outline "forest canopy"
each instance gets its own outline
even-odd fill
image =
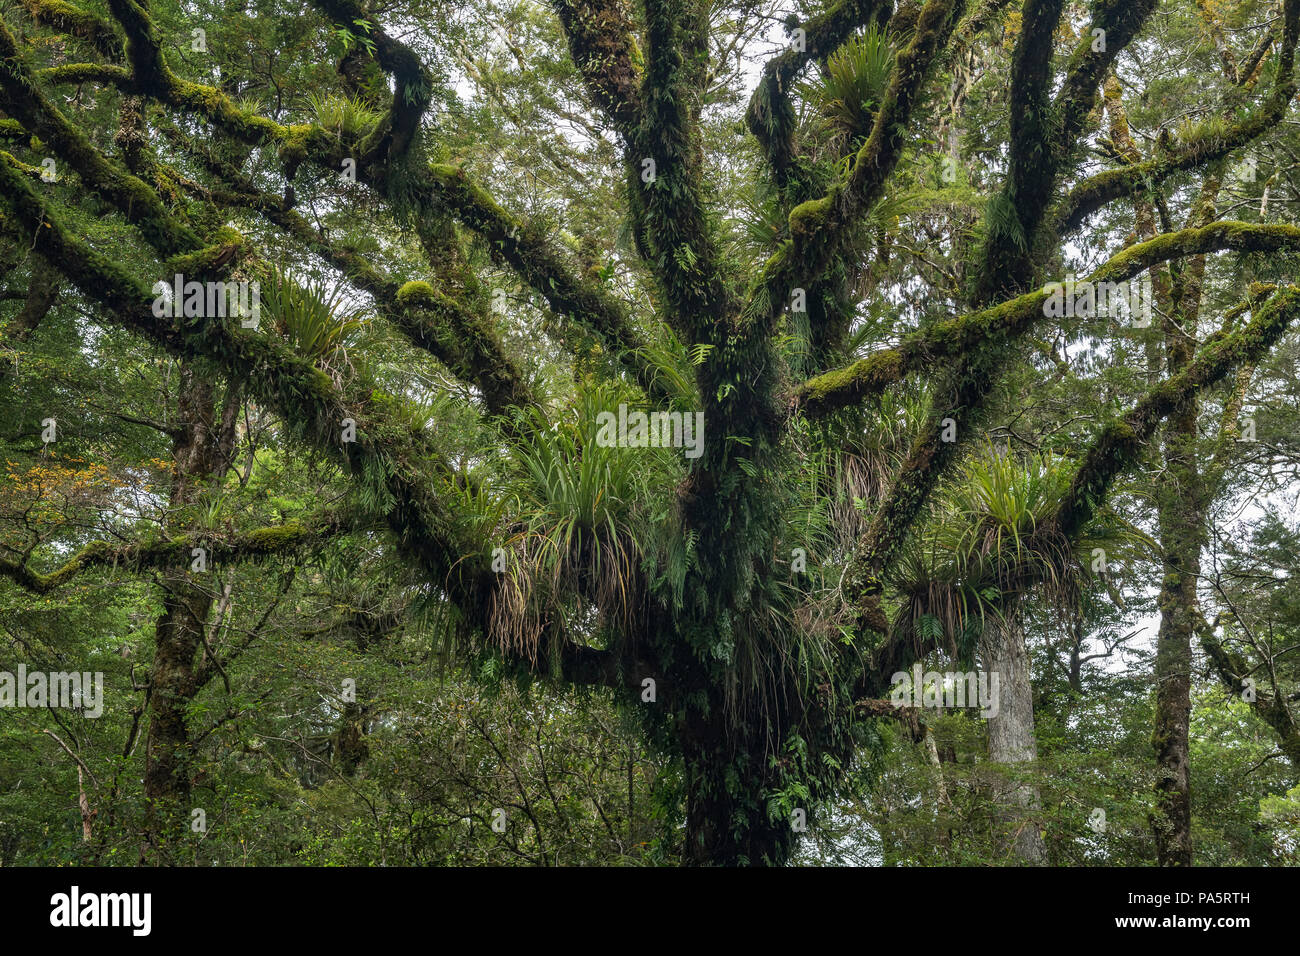
[[[787,865],[1282,865],[1300,863],[1300,523],[1299,142],[1295,64],[1300,0],[250,0],[2,0],[0,32],[0,865]]]

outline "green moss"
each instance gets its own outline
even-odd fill
[[[103,26],[102,22],[96,17],[62,0],[24,0],[24,4],[36,19],[51,23],[60,22],[88,27]]]
[[[435,300],[436,296],[435,291],[429,283],[417,280],[405,283],[398,291],[396,297],[399,305],[427,306]]]
[[[853,402],[869,391],[880,388],[889,383],[900,379],[905,372],[904,358],[900,350],[890,349],[878,353],[844,368],[830,371],[809,380],[800,387],[796,395],[796,402],[813,410],[820,410],[821,406],[829,404],[833,407],[842,407]]]
[[[275,141],[283,142],[292,141],[292,147],[303,149],[303,159],[309,140],[308,131],[313,130],[312,126],[285,127],[271,120],[241,109],[220,89],[183,80],[164,69],[157,87],[153,92],[159,99],[182,107],[207,118],[244,141],[256,144]]]
[[[19,160],[7,151],[0,150],[0,162],[3,162],[24,173],[31,176],[39,176],[42,171],[39,167],[32,166]]]
[[[241,258],[251,252],[251,246],[247,239],[235,230],[228,227],[223,227],[217,230],[216,238],[217,242],[191,253],[175,256],[166,261],[165,274],[179,273],[188,276],[199,276],[214,275],[221,271],[227,271]]]
[[[799,241],[806,241],[826,226],[833,199],[832,194],[816,199],[807,201],[795,207],[789,215],[789,224],[792,237]]]
[[[55,29],[87,40],[104,53],[117,57],[121,55],[123,47],[122,40],[109,24],[95,15],[62,0],[23,0],[24,4],[31,13],[35,22],[47,24]]]
[[[85,18],[87,16],[75,7],[61,0],[25,0],[25,5],[35,17],[50,19],[61,16],[73,19]]]
[[[309,124],[298,124],[287,127],[281,140],[279,151],[279,156],[282,162],[300,164],[307,159],[312,133],[315,128]]]
[[[455,190],[457,196],[461,201],[462,210],[476,213],[483,223],[493,223],[504,227],[506,231],[520,232],[523,226],[501,207],[496,202],[490,194],[467,177],[463,170],[458,167],[446,164],[430,164],[429,171],[438,183],[445,188]]]
[[[1125,422],[1114,422],[1107,428],[1107,436],[1110,441],[1115,444],[1128,444],[1135,443],[1138,439],[1136,432],[1132,426]]]
[[[105,541],[96,541],[88,544],[71,559],[60,568],[47,575],[34,574],[40,590],[45,591],[61,586],[89,565],[105,558],[112,550],[113,546]]]
[[[334,399],[334,383],[328,374],[319,368],[311,367],[310,371],[307,373],[315,394],[320,401]]]
[[[241,550],[245,550],[251,554],[268,554],[282,551],[301,542],[309,536],[306,528],[298,522],[288,522],[282,525],[259,529],[249,532],[244,536]]]
[[[37,75],[44,81],[52,85],[67,84],[77,84],[86,82],[128,85],[131,78],[130,72],[123,67],[93,63],[73,63],[41,70]]]

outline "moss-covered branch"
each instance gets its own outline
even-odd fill
[[[86,41],[110,60],[120,60],[124,51],[124,44],[121,35],[111,24],[92,13],[63,0],[22,0],[34,23],[48,26],[58,31]]]
[[[377,20],[355,0],[313,0],[315,6],[347,31],[361,31],[374,45],[375,58],[381,67],[392,76],[395,88],[390,109],[383,123],[363,149],[363,153],[380,155],[388,163],[407,155],[431,100],[432,86],[430,75],[417,55],[405,44],[388,35],[380,26]]]
[[[790,239],[769,259],[751,289],[747,309],[752,334],[767,334],[788,301],[792,289],[812,286],[832,260],[849,227],[876,202],[895,167],[904,144],[914,105],[919,100],[928,70],[948,40],[963,7],[961,0],[929,0],[920,12],[911,42],[900,52],[889,85],[869,136],[853,158],[848,174],[823,197],[800,204],[789,215]]]
[[[428,351],[461,380],[478,388],[490,413],[505,414],[511,407],[526,408],[536,403],[513,359],[504,352],[499,336],[486,317],[455,298],[434,289],[426,283],[401,284],[388,278],[355,251],[325,237],[298,213],[285,207],[281,199],[257,188],[248,176],[207,152],[193,148],[193,143],[176,129],[166,129],[165,136],[233,188],[214,194],[220,201],[257,212],[343,273],[356,287],[372,295],[378,312],[418,347]]]
[[[0,161],[19,171],[33,180],[42,180],[45,171],[40,167],[33,166],[23,162],[15,157],[10,153],[6,151],[0,150]]]
[[[75,63],[43,69],[36,74],[41,80],[51,85],[70,84],[78,84],[92,82],[116,86],[120,88],[129,88],[132,81],[130,71],[123,67],[109,64]]]
[[[1054,150],[1063,161],[1074,151],[1085,121],[1096,105],[1102,82],[1119,52],[1131,43],[1137,32],[1154,11],[1156,0],[1101,0],[1092,7],[1093,20],[1091,26],[1083,31],[1067,65],[1065,79],[1053,103],[1053,109],[1060,118],[1060,130]]]
[[[985,306],[1024,292],[1032,280],[1031,245],[1055,186],[1058,164],[1053,145],[1053,124],[1051,90],[1054,39],[1062,14],[1065,0],[1027,0],[1023,6],[1021,32],[1012,55],[1009,108],[1008,172],[1001,190],[991,198],[986,208],[984,233],[970,299],[974,305]]]
[[[3,108],[51,148],[58,156],[76,169],[87,187],[99,193],[119,207],[127,219],[135,225],[167,256],[197,244],[195,233],[168,216],[157,194],[143,182],[104,157],[90,142],[84,133],[66,119],[38,88],[23,62],[14,37],[4,24],[0,22],[0,92],[4,94]]]
[[[808,416],[819,417],[865,400],[912,373],[941,366],[947,361],[982,347],[1002,347],[1010,338],[1025,333],[1044,317],[1044,307],[1051,293],[1042,288],[993,307],[937,323],[907,335],[896,348],[881,351],[848,366],[815,377],[799,385],[792,396],[793,405]],[[1085,280],[1094,283],[1127,281],[1159,263],[1225,250],[1268,252],[1300,249],[1300,228],[1279,224],[1257,224],[1227,221],[1165,234],[1122,250]]]
[[[1294,74],[1294,57],[1297,40],[1300,35],[1300,0],[1286,0],[1283,7],[1283,19],[1275,85],[1265,102],[1251,114],[1225,131],[1211,129],[1190,137],[1176,147],[1166,149],[1152,159],[1099,173],[1084,180],[1070,190],[1061,201],[1055,216],[1057,233],[1063,235],[1074,232],[1094,213],[1116,199],[1146,192],[1175,173],[1192,169],[1220,159],[1248,144],[1274,127],[1284,118],[1296,93]],[[1258,47],[1261,56],[1266,46]]]
[[[1116,199],[1143,194],[1175,173],[1189,170],[1219,160],[1261,136],[1280,121],[1289,105],[1289,96],[1271,96],[1261,109],[1226,131],[1209,132],[1193,136],[1175,148],[1165,151],[1152,159],[1099,173],[1084,180],[1070,190],[1061,202],[1057,216],[1057,231],[1064,236],[1079,230],[1088,217]]]
[[[306,546],[326,540],[353,527],[352,520],[332,512],[306,519],[253,530],[234,535],[217,531],[207,535],[199,533],[176,537],[169,540],[125,545],[102,541],[89,542],[61,566],[47,573],[36,571],[27,564],[0,559],[0,573],[33,593],[44,594],[69,583],[89,570],[109,568],[132,572],[190,563],[193,549],[202,547],[207,565],[262,561],[270,557],[289,555]]]
[[[427,282],[413,280],[400,287],[391,302],[385,302],[384,314],[415,344],[435,355],[463,380],[473,383],[482,392],[486,406],[495,414],[503,415],[513,408],[527,408],[536,404],[514,362],[503,350],[499,336],[485,316],[472,311],[461,302],[439,291]]]
[[[459,167],[434,163],[428,170],[429,203],[446,202],[464,224],[483,238],[492,254],[510,265],[526,282],[544,298],[552,311],[562,318],[575,321],[597,333],[648,395],[669,403],[680,396],[672,393],[643,353],[645,345],[623,305],[603,287],[575,275],[545,235],[531,225],[510,214]]]
[[[959,447],[974,429],[974,418],[990,388],[1001,357],[987,351],[966,356],[947,376],[937,391],[929,417],[915,439],[907,457],[851,555],[840,587],[847,605],[855,610],[854,638],[863,646],[871,646],[888,628],[882,605],[884,571],[898,555],[943,471],[951,464]],[[945,434],[951,428],[958,428],[959,435]]]
[[[713,342],[727,321],[732,320],[738,311],[733,288],[726,275],[714,227],[706,213],[707,203],[702,171],[698,124],[699,84],[707,54],[707,19],[704,5],[690,0],[649,0],[646,4],[648,54],[646,75],[643,87],[644,121],[628,160],[631,167],[647,160],[654,162],[649,180],[633,179],[629,185],[649,242],[652,265],[668,299],[670,320],[682,341]]]
[[[1226,377],[1232,370],[1261,360],[1294,321],[1300,318],[1300,287],[1290,285],[1256,306],[1253,319],[1236,332],[1211,335],[1185,370],[1161,383],[1144,397],[1130,412],[1106,427],[1090,447],[1051,525],[1067,537],[1074,537],[1084,527],[1104,501],[1115,479],[1136,464],[1140,452],[1164,419],[1176,412],[1188,401]]]
[[[492,573],[483,540],[451,511],[440,493],[440,482],[455,482],[455,475],[439,453],[428,431],[408,418],[399,402],[385,396],[359,376],[343,390],[324,372],[283,343],[230,322],[156,317],[152,310],[154,295],[120,266],[72,235],[58,214],[49,209],[17,170],[0,162],[0,202],[12,215],[5,218],[40,255],[58,267],[87,297],[100,303],[111,320],[184,359],[209,361],[232,380],[241,382],[248,394],[275,411],[284,423],[287,437],[326,453],[367,490],[376,518],[388,524],[400,553],[445,592],[471,632],[486,628],[499,575]],[[573,669],[568,679],[597,680],[620,669],[600,651],[575,645],[555,624],[539,636],[539,660],[556,660]],[[535,660],[506,656],[513,664],[535,668]]]
[[[597,105],[627,141],[633,137],[642,120],[641,86],[643,73],[637,62],[633,27],[628,10],[622,0],[550,0],[563,29],[572,59]]]
[[[891,5],[877,0],[841,0],[800,25],[803,44],[794,44],[766,63],[758,85],[751,97],[746,116],[747,125],[762,147],[777,184],[783,186],[793,156],[795,113],[788,96],[796,78],[808,63],[825,59],[846,41],[855,29],[886,13]]]

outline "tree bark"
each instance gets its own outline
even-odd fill
[[[1193,399],[1169,419],[1166,429],[1165,464],[1158,495],[1163,574],[1158,604],[1161,615],[1155,666],[1156,702],[1153,741],[1157,764],[1157,808],[1151,819],[1159,864],[1163,866],[1192,866],[1189,734],[1192,644],[1200,614],[1197,591],[1201,551],[1207,538],[1206,514],[1213,494],[1199,468],[1199,402]],[[1169,319],[1163,323],[1167,371],[1171,375],[1181,373],[1194,359],[1205,261],[1202,255],[1192,259],[1171,284]],[[1188,220],[1188,226],[1202,226],[1214,221],[1222,163],[1211,165]]]
[[[188,709],[202,686],[198,676],[199,651],[204,645],[204,633],[215,595],[191,569],[190,556],[161,572],[160,579],[164,592],[163,611],[155,626],[155,648],[148,701],[149,724],[143,785],[147,808],[142,858],[165,863],[172,857],[168,846],[184,831],[192,780]],[[173,442],[174,469],[169,502],[169,519],[187,525],[186,509],[202,500],[209,482],[220,479],[229,467],[235,432],[235,413],[240,402],[236,389],[230,389],[221,419],[217,418],[213,384],[187,367],[182,368],[178,411],[181,427]]]
[[[1037,761],[1031,676],[1029,658],[1019,615],[1013,609],[1002,622],[986,621],[983,648],[987,671],[999,675],[998,713],[988,718],[988,757],[991,762],[1012,765],[1017,774]],[[1037,817],[1041,808],[1041,796],[1036,783],[1001,780],[994,785],[995,799],[1002,809],[999,815],[1011,831],[1004,848],[1024,865],[1043,865],[1046,861],[1046,849]]]
[[[756,866],[784,864],[793,850],[796,837],[791,821],[771,821],[767,815],[765,785],[769,778],[765,771],[768,758],[760,734],[748,734],[743,740],[720,719],[724,712],[720,702],[710,709],[715,719],[706,719],[696,710],[688,711],[684,731],[680,736],[686,772],[686,836],[682,862],[694,866]]]
[[[1195,410],[1181,416],[1178,431],[1168,436],[1170,449],[1169,476],[1160,518],[1164,574],[1158,602],[1161,615],[1155,664],[1156,704],[1153,739],[1157,768],[1157,806],[1151,820],[1156,844],[1157,862],[1162,866],[1190,866],[1192,862],[1189,749],[1191,649],[1197,605],[1196,587],[1200,568],[1200,538],[1203,531],[1203,516],[1192,502],[1193,494],[1181,500],[1178,492],[1191,492],[1184,482],[1195,475],[1195,465],[1188,458],[1195,435]],[[1185,450],[1181,461],[1173,453],[1174,447]],[[1191,436],[1185,432],[1190,417]]]

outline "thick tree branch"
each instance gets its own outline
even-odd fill
[[[550,0],[564,31],[572,59],[597,105],[612,122],[616,130],[628,141],[634,137],[642,121],[641,84],[644,76],[637,62],[632,21],[622,0]]]
[[[4,24],[0,22],[0,90],[5,96],[0,103],[6,111],[78,170],[86,184],[119,206],[126,218],[140,229],[166,255],[172,255],[195,244],[198,240],[191,230],[174,222],[166,213],[155,192],[140,180],[103,157],[82,132],[66,119],[38,88],[22,61],[15,39]]]
[[[437,475],[455,481],[425,429],[405,420],[399,405],[359,379],[344,393],[325,373],[287,347],[260,334],[203,319],[172,322],[153,315],[153,295],[116,264],[71,235],[58,216],[46,207],[19,172],[6,163],[0,163],[0,200],[12,213],[12,223],[39,254],[54,264],[86,295],[102,303],[113,320],[180,357],[209,359],[256,398],[279,413],[289,437],[328,452],[357,481],[370,484],[378,513],[391,528],[402,555],[424,570],[460,611],[470,629],[485,629],[499,576],[493,573],[482,540],[465,528],[436,492]],[[540,636],[539,659],[566,662],[585,680],[601,677],[618,666],[590,667],[589,661],[608,652],[580,648],[552,626]],[[534,667],[532,660],[505,653],[517,666]]]
[[[1201,392],[1219,382],[1235,369],[1261,360],[1300,314],[1300,287],[1292,286],[1282,289],[1255,308],[1253,319],[1236,332],[1210,335],[1186,370],[1162,382],[1125,416],[1107,427],[1089,449],[1053,522],[1054,529],[1072,539],[1103,503],[1115,478],[1135,464],[1139,454],[1163,420]]]
[[[120,60],[124,52],[124,43],[120,34],[111,24],[92,13],[63,0],[22,0],[35,23],[50,26],[53,30],[83,39],[109,59],[115,61]]]
[[[1137,32],[1154,11],[1156,0],[1100,0],[1093,8],[1093,21],[1091,27],[1084,30],[1066,68],[1066,77],[1052,105],[1061,118],[1060,134],[1056,141],[1056,153],[1065,161],[1073,152],[1084,124],[1096,105],[1102,82],[1119,52],[1131,43]]]
[[[528,408],[536,403],[513,359],[505,353],[498,334],[484,315],[427,283],[417,282],[401,285],[380,273],[365,258],[337,242],[330,241],[294,210],[285,209],[281,199],[258,189],[250,178],[232,166],[194,148],[190,140],[172,130],[168,137],[234,188],[213,197],[257,212],[342,272],[351,282],[374,297],[378,311],[418,347],[432,354],[460,379],[478,388],[490,413],[504,415],[511,407]]]
[[[788,95],[796,78],[808,63],[823,60],[841,46],[855,30],[887,12],[890,5],[879,0],[839,0],[822,13],[801,23],[803,45],[794,44],[765,64],[762,77],[750,100],[746,115],[747,126],[760,143],[778,186],[783,186],[793,155],[793,131],[796,117]]]
[[[670,320],[682,341],[716,342],[737,312],[734,290],[724,268],[706,206],[697,118],[699,91],[692,81],[700,75],[707,51],[705,5],[695,0],[646,0],[648,63],[642,91],[644,119],[628,158],[634,212],[648,236],[653,266],[668,298]],[[637,151],[652,164],[649,176],[642,176]]]
[[[373,16],[354,0],[313,0],[314,4],[335,22],[350,32],[360,32],[374,44],[375,58],[381,67],[392,76],[395,87],[389,112],[384,122],[363,147],[363,157],[380,156],[384,162],[391,163],[405,156],[410,148],[432,97],[432,83],[429,73],[412,49],[388,35]]]
[[[982,345],[996,347],[1027,331],[1044,318],[1044,305],[1053,293],[1046,287],[986,309],[937,323],[905,336],[899,346],[876,353],[849,366],[816,377],[801,384],[793,394],[793,405],[811,417],[819,417],[870,398],[912,373],[937,367]],[[1164,234],[1121,251],[1086,279],[1093,284],[1127,281],[1156,264],[1222,250],[1269,252],[1300,249],[1300,227],[1225,221]]]
[[[946,44],[963,5],[961,0],[929,0],[921,11],[911,43],[899,53],[893,75],[869,136],[853,158],[849,173],[822,198],[801,203],[789,215],[790,239],[769,259],[752,288],[747,308],[751,334],[765,335],[785,307],[794,288],[807,288],[817,280],[830,262],[849,227],[876,202],[901,153],[912,114],[931,64]]]
[[[1275,127],[1285,116],[1297,89],[1293,71],[1295,48],[1300,32],[1300,0],[1285,0],[1283,11],[1283,24],[1274,89],[1260,108],[1227,131],[1212,130],[1190,138],[1174,149],[1167,150],[1150,160],[1103,172],[1084,180],[1069,191],[1061,202],[1056,214],[1056,229],[1062,236],[1074,232],[1094,213],[1115,199],[1144,192],[1157,185],[1174,173],[1191,169],[1224,157]]]
[[[240,562],[257,562],[273,556],[291,555],[299,549],[353,529],[352,519],[332,512],[234,535],[215,532],[208,534],[196,533],[163,541],[118,545],[105,541],[95,541],[84,546],[71,558],[58,568],[47,573],[36,571],[26,564],[0,558],[0,576],[7,577],[34,593],[45,594],[69,583],[83,573],[94,569],[113,568],[132,572],[189,564],[193,548],[203,548],[208,566]]]

